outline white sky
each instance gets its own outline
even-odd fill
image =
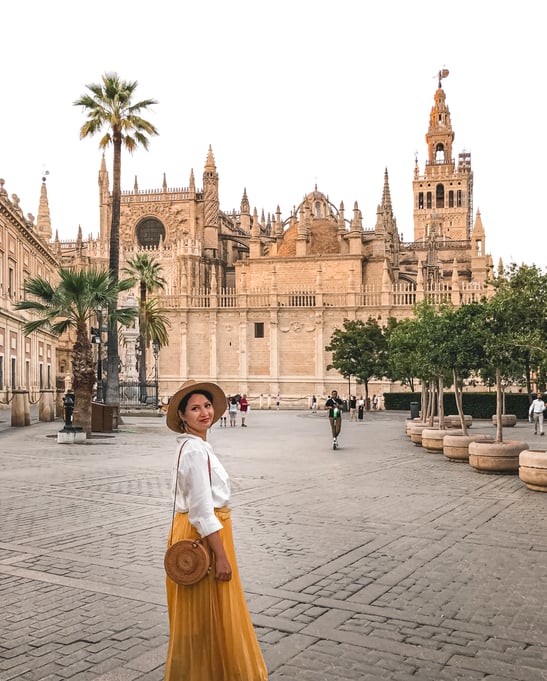
[[[413,239],[412,186],[415,151],[422,173],[427,153],[425,140],[438,70],[446,66],[451,73],[443,83],[455,133],[454,156],[464,149],[472,153],[475,210],[480,209],[486,233],[486,250],[498,261],[546,265],[543,162],[547,156],[545,127],[545,70],[544,27],[537,2],[466,0],[451,4],[436,1],[298,0],[216,0],[187,2],[96,0],[92,3],[23,0],[2,4],[1,21],[2,106],[0,110],[0,172],[9,195],[18,194],[24,212],[37,215],[41,176],[45,169],[53,229],[63,239],[75,239],[79,223],[85,236],[98,233],[98,203],[99,137],[79,141],[82,111],[71,103],[106,71],[117,71],[123,79],[138,80],[137,99],[155,98],[160,102],[146,117],[158,127],[161,136],[152,139],[150,149],[122,158],[122,189],[132,189],[136,173],[140,189],[160,188],[165,171],[169,188],[187,186],[192,167],[199,188],[209,143],[213,149],[220,178],[220,201],[222,210],[238,209],[245,186],[252,208],[273,213],[279,204],[284,218],[316,184],[337,207],[343,200],[348,215],[357,199],[365,228],[373,228],[382,193],[384,168],[388,167],[394,213],[405,242]],[[111,152],[106,159],[111,176]]]

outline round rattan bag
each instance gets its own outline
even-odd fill
[[[209,549],[201,539],[193,540],[188,539],[176,542],[167,549],[164,559],[164,565],[167,576],[173,581],[179,585],[188,586],[195,584],[204,578],[211,571],[213,563]]]

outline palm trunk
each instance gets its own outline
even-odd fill
[[[146,283],[141,279],[140,284],[140,304],[139,327],[139,344],[140,348],[139,367],[139,388],[140,392],[139,399],[141,403],[146,403],[147,397],[146,382],[147,376],[146,349],[145,319],[146,297]]]
[[[77,334],[72,353],[74,402],[73,422],[74,426],[81,427],[85,432],[87,437],[91,436],[92,427],[91,408],[93,387],[95,376],[91,346],[89,339],[87,326],[83,325],[82,327],[77,329]]]
[[[120,214],[121,184],[121,139],[120,132],[115,130],[113,134],[113,180],[111,225],[109,245],[109,268],[112,281],[117,282],[119,278],[119,236]],[[108,320],[107,375],[105,398],[105,403],[111,405],[119,405],[119,365],[118,332],[117,323],[113,319],[112,312],[110,308]]]

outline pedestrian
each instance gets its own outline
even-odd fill
[[[373,394],[372,403],[373,410],[377,410],[378,408],[378,398],[376,394]]]
[[[357,400],[356,396],[352,395],[349,400],[350,421],[356,421],[357,419]]]
[[[249,404],[247,399],[246,394],[243,394],[240,400],[240,406],[239,404],[241,415],[241,426],[243,427],[247,427],[246,423],[245,422],[247,414],[249,408]]]
[[[230,482],[228,474],[207,441],[208,431],[225,410],[226,396],[218,385],[208,382],[186,381],[172,397],[166,419],[167,426],[180,436],[173,473],[173,488],[175,511],[170,540],[174,542],[189,539],[206,538],[214,557],[214,568],[207,576],[192,586],[179,585],[167,577],[166,582],[170,632],[164,681],[267,681],[268,674],[248,610],[239,575],[233,539],[230,511]]]
[[[338,447],[338,436],[341,430],[342,412],[343,403],[342,399],[338,397],[338,391],[333,390],[330,397],[325,401],[325,409],[329,410],[328,414],[333,440],[333,446]]]
[[[227,426],[227,421],[229,406],[229,401],[227,398],[226,402],[225,409],[221,416],[220,421],[220,427],[222,427],[226,428]]]
[[[311,402],[311,409],[312,413],[316,413],[317,409],[317,399],[315,395],[312,395]]]
[[[365,403],[363,397],[361,396],[358,401],[358,418],[359,420],[363,420],[364,412],[364,405]]]
[[[236,427],[237,413],[238,407],[237,400],[235,396],[230,398],[229,407],[230,427]]]
[[[534,424],[534,434],[538,435],[538,425],[540,437],[544,435],[544,414],[545,404],[543,400],[538,396],[534,394],[534,399],[531,404],[529,410],[529,418]]]
[[[278,411],[280,407],[280,402],[281,400],[280,395],[281,394],[277,393],[276,398],[276,407]]]

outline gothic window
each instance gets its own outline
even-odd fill
[[[482,242],[481,240],[477,240],[476,245],[476,255],[478,256],[482,256]]]
[[[432,208],[432,194],[431,192],[427,192],[426,199],[426,206],[429,210],[430,209]]]
[[[453,208],[454,206],[454,191],[452,190],[449,191],[449,195],[448,202],[449,208]]]
[[[315,216],[316,218],[320,218],[321,216],[321,204],[318,200],[315,204]]]
[[[419,192],[418,197],[418,207],[419,209],[423,209],[424,207],[424,196],[423,192]]]
[[[457,207],[460,208],[462,207],[463,200],[462,191],[463,190],[457,190]]]
[[[440,183],[436,186],[436,208],[444,208],[444,185]]]
[[[144,219],[137,225],[136,232],[137,240],[140,246],[147,247],[159,247],[161,240],[165,240],[165,227],[158,219],[149,217]]]

